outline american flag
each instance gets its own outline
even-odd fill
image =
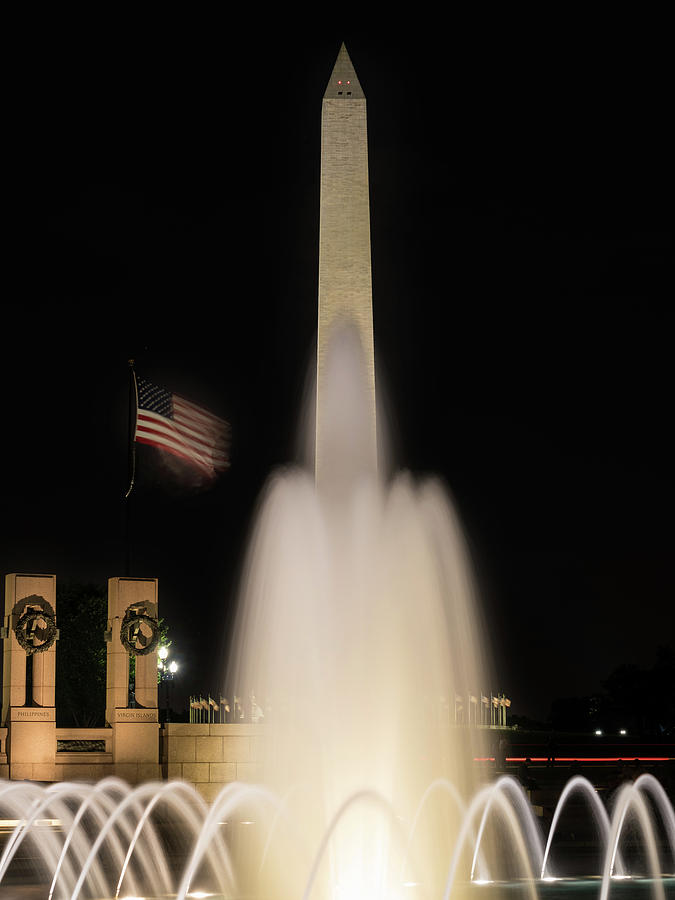
[[[228,467],[229,424],[205,409],[140,377],[137,380],[137,414],[134,441],[159,448],[186,460],[208,476],[215,477]]]

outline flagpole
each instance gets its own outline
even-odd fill
[[[129,476],[129,484],[125,496],[125,500],[128,499],[133,489],[135,482],[136,459],[135,436],[135,420],[137,412],[138,400],[138,390],[135,370],[134,367],[135,359],[129,359],[128,362],[130,375],[129,388],[129,407],[128,426],[129,448],[128,466]]]
[[[133,358],[128,360],[129,370],[129,400],[128,423],[128,467],[129,483],[124,498],[126,507],[125,512],[126,549],[125,574],[130,576],[131,558],[131,533],[130,496],[135,485],[136,461],[135,427],[138,405],[138,389],[134,365],[135,361]]]

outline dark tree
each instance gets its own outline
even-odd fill
[[[56,698],[57,726],[62,727],[101,727],[105,724],[106,648],[104,636],[107,623],[107,593],[104,587],[96,585],[67,584],[57,587],[57,620],[59,631],[56,658]]]
[[[553,701],[549,718],[549,725],[556,730],[566,732],[586,732],[592,727],[594,720],[594,705],[591,697],[564,697]]]
[[[621,665],[614,670],[603,684],[606,693],[609,716],[614,724],[621,724],[645,735],[660,737],[675,734],[675,650],[671,647],[662,646],[658,648],[656,662],[650,669],[643,669],[634,665]]]
[[[106,662],[107,650],[104,635],[107,625],[107,588],[98,585],[84,584],[57,584],[57,621],[60,632],[56,657],[56,693],[57,725],[61,727],[103,727],[105,723]],[[159,618],[160,645],[170,646],[172,642],[168,636],[168,624]],[[135,656],[130,658],[130,683],[133,690],[135,672]]]
[[[587,731],[592,728],[600,727],[604,730],[617,732],[625,727],[631,734],[654,738],[662,738],[675,736],[675,650],[669,646],[662,646],[657,649],[656,663],[650,668],[643,668],[633,664],[622,664],[616,667],[602,684],[604,693],[587,697],[559,698],[553,701],[548,723],[554,728],[563,731]]]

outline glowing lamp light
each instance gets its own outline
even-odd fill
[[[161,660],[165,660],[168,656],[168,648],[165,646],[160,646],[159,650],[158,651],[158,656],[159,656]]]
[[[171,662],[169,666],[169,670],[171,674],[175,674],[178,669],[178,665],[175,660]]]
[[[596,736],[602,736],[603,733],[601,729],[596,729],[594,733],[595,733]]]
[[[620,729],[619,734],[623,736],[624,736],[627,734],[627,730],[625,729]]]

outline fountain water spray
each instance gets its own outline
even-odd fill
[[[293,789],[290,805],[295,818],[318,840],[338,807],[355,791],[368,790],[388,798],[404,821],[411,822],[419,798],[428,783],[440,775],[462,788],[466,802],[474,786],[473,756],[478,755],[479,731],[455,728],[442,696],[466,695],[485,684],[483,645],[477,620],[475,590],[462,529],[446,493],[435,479],[417,482],[407,473],[399,473],[389,483],[368,465],[369,411],[358,374],[365,371],[357,332],[346,327],[335,334],[324,372],[324,422],[339,422],[334,441],[323,444],[322,480],[317,486],[312,470],[292,469],[273,475],[261,506],[245,570],[240,616],[233,646],[236,659],[231,684],[250,685],[257,695],[268,697],[272,712],[267,723],[265,783],[282,795]],[[388,821],[363,810],[336,828],[324,870],[322,896],[329,896],[329,884],[359,883],[364,877],[369,897],[386,896],[398,854]],[[439,882],[449,845],[422,849],[420,861],[428,875],[436,868]],[[438,816],[439,833],[458,834],[461,815],[448,805]],[[276,896],[293,896],[293,890],[278,887],[294,877],[286,861],[274,876]]]
[[[504,883],[504,862],[511,862],[511,873],[531,900],[546,896],[550,881],[557,881],[547,860],[556,825],[572,793],[579,791],[590,799],[590,783],[574,778],[557,802],[545,853],[537,820],[516,779],[504,777],[478,788],[467,804],[455,786],[441,778],[431,783],[420,799],[411,823],[401,816],[389,798],[370,788],[347,795],[321,833],[308,833],[305,821],[294,819],[288,801],[263,786],[234,783],[225,786],[209,808],[193,788],[183,782],[151,783],[132,789],[114,777],[93,785],[66,783],[43,787],[26,783],[0,783],[0,813],[19,817],[5,845],[0,862],[0,887],[17,884],[11,870],[27,844],[37,864],[24,882],[43,886],[45,899],[64,900],[163,896],[184,899],[201,897],[239,898],[251,895],[252,885],[268,884],[267,898],[284,898],[289,877],[300,886],[297,899],[363,897],[376,886],[385,898],[456,898],[474,893],[478,886]],[[664,790],[653,776],[646,774],[620,789],[609,820],[593,800],[588,803],[600,829],[604,861],[595,881],[571,880],[571,890],[597,892],[599,875],[601,900],[609,897],[613,883],[631,878],[631,896],[665,899],[667,887],[661,871],[670,871],[669,888],[675,887],[675,812]],[[395,871],[360,871],[329,869],[334,880],[327,893],[322,871],[329,862],[338,834],[352,815],[358,820],[369,813],[391,840],[391,859],[399,861]],[[418,828],[433,795],[444,798],[458,814],[459,830],[445,857],[442,884],[434,886],[433,873],[420,864]],[[629,816],[636,815],[649,871],[632,874],[627,864],[618,870],[619,849]],[[265,843],[265,852],[240,853],[234,831],[248,826],[250,815],[256,820],[254,849]],[[282,847],[288,866],[299,866],[285,876],[270,872],[270,861]],[[486,831],[499,822],[500,844],[485,844]],[[478,858],[480,869],[476,876],[470,869]]]

